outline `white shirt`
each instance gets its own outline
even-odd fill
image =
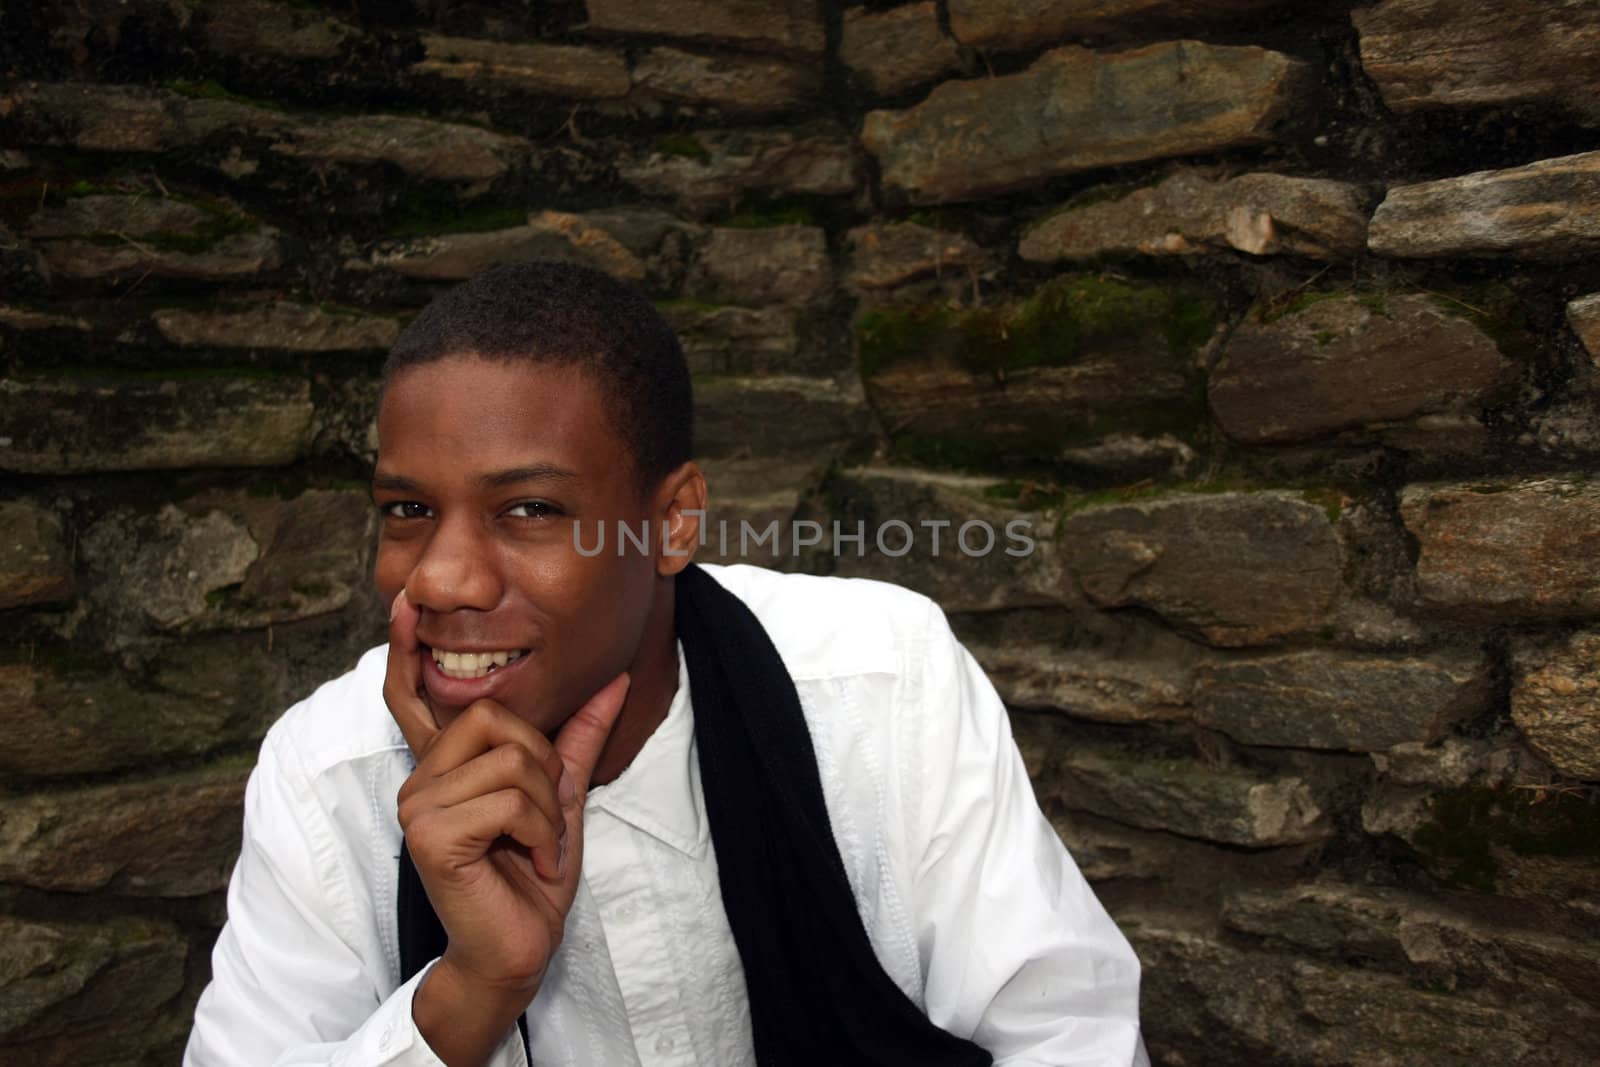
[[[1144,1065],[1137,1010],[1139,965],[1037,806],[999,698],[931,600],[880,582],[788,575],[737,565],[705,569],[748,604],[769,633],[794,681],[814,744],[828,813],[870,942],[885,971],[935,1023],[990,1050],[999,1065]],[[410,1000],[424,973],[401,985],[395,931],[398,830],[395,796],[414,763],[381,697],[386,651],[382,646],[287,712],[268,734],[246,793],[243,848],[228,891],[229,918],[213,953],[213,980],[200,998],[185,1067],[348,1064],[438,1067],[440,1062],[413,1026]],[[582,878],[559,949],[527,1014],[535,1065],[742,1065],[755,1063],[742,969],[721,902],[692,729],[692,696],[683,668],[668,715],[623,775],[589,793]],[[512,1027],[491,1061],[497,1067],[524,1067],[521,1037]]]

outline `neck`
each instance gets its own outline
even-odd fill
[[[675,582],[672,576],[658,578],[659,585],[638,651],[629,667],[630,685],[623,707],[594,768],[590,785],[604,785],[614,780],[627,768],[666,716],[678,688],[679,670],[674,622]]]

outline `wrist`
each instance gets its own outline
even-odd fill
[[[479,1067],[486,1063],[537,993],[537,984],[522,988],[511,988],[485,981],[458,966],[446,956],[435,962],[416,989],[412,1003],[412,1018],[420,1035],[446,1067]]]

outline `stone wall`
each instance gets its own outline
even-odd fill
[[[397,330],[431,294],[496,262],[550,256],[593,264],[645,286],[682,334],[698,381],[700,451],[723,519],[868,529],[865,543],[753,550],[755,562],[896,580],[937,596],[1007,699],[1043,803],[1144,960],[1147,1040],[1165,1065],[1579,1063],[1600,1058],[1600,681],[1600,222],[1600,6],[1549,0],[1294,3],[1289,0],[952,0],[866,7],[827,0],[413,0],[42,0],[0,13],[0,471],[0,715],[0,1059],[37,1064],[174,1063],[208,965],[254,746],[275,714],[382,636],[368,576],[373,521],[365,495],[376,371]],[[952,552],[950,536],[969,520],[1030,523],[1031,554]],[[909,554],[869,532],[898,517],[919,536]]]

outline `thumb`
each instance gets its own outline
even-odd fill
[[[563,797],[564,806],[580,805],[589,785],[595,765],[620,712],[631,683],[631,677],[625,671],[612,679],[567,720],[555,738],[554,746],[576,788],[572,800]]]

